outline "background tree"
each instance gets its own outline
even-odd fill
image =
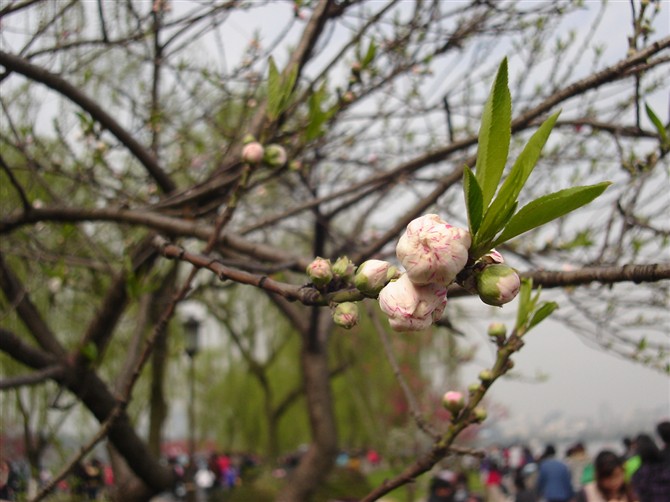
[[[464,164],[474,168],[482,107],[501,58],[508,55],[513,107],[511,158],[516,158],[523,145],[547,116],[561,106],[564,111],[519,204],[564,187],[613,180],[613,186],[590,207],[503,245],[502,249],[520,271],[544,288],[571,287],[557,296],[564,320],[593,344],[668,372],[667,321],[669,261],[665,228],[668,138],[663,88],[667,87],[669,38],[665,36],[661,2],[631,2],[631,22],[624,44],[600,45],[595,38],[607,4],[585,11],[581,2],[367,2],[361,1],[217,2],[56,2],[27,0],[2,4],[2,74],[0,286],[4,292],[0,350],[27,368],[3,388],[52,380],[77,398],[102,425],[94,439],[105,437],[130,468],[125,474],[138,501],[171,485],[173,475],[158,462],[156,448],[163,420],[171,321],[179,303],[191,293],[204,298],[224,280],[255,286],[291,327],[310,435],[310,447],[279,499],[306,500],[332,465],[339,442],[332,373],[338,362],[331,352],[336,337],[326,297],[305,284],[304,269],[315,256],[349,256],[356,265],[370,258],[392,258],[396,240],[411,219],[433,211],[457,226],[468,226],[460,188]],[[266,146],[276,144],[285,150],[259,164],[242,162],[241,153],[250,136]],[[144,389],[151,394],[151,446],[144,441],[136,424],[147,408],[131,399]],[[586,13],[594,20],[591,29],[571,32],[568,24]],[[245,324],[230,324],[226,335],[243,342]],[[242,342],[237,345],[248,367],[259,362]],[[243,318],[246,304],[234,302],[229,313]],[[458,292],[453,290],[446,317],[450,319]],[[165,257],[180,261],[180,275]],[[56,300],[52,306],[41,301],[49,293]],[[152,356],[154,371],[142,371]],[[277,343],[269,332],[262,343]]]

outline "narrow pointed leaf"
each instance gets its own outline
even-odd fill
[[[520,292],[518,296],[518,306],[516,324],[517,329],[523,327],[526,323],[529,313],[532,308],[530,304],[531,300],[532,283],[532,279],[528,278],[523,278],[521,282]]]
[[[541,322],[554,312],[558,308],[558,304],[555,302],[546,302],[534,313],[528,325],[527,330],[528,331]]]
[[[539,198],[526,205],[516,214],[511,219],[500,236],[496,240],[493,245],[494,247],[517,236],[567,214],[587,204],[603,193],[603,192],[611,183],[606,181],[595,185],[569,188]]]
[[[282,102],[282,80],[273,58],[269,57],[268,84],[268,115],[271,120],[275,119],[279,116],[279,112]]]
[[[507,59],[505,58],[501,63],[483,112],[478,141],[478,149],[475,173],[478,182],[482,190],[484,208],[488,206],[495,193],[502,175],[507,158],[511,134],[511,98],[507,82],[508,82]]]
[[[472,238],[474,238],[478,231],[482,216],[483,206],[481,189],[473,172],[468,166],[464,166],[464,178],[463,182],[465,199],[470,231]]]
[[[522,189],[540,157],[543,148],[560,113],[557,112],[545,121],[529,140],[515,162],[509,175],[503,183],[495,199],[486,211],[481,224],[482,237],[486,236],[491,239],[502,230],[510,216],[510,208],[515,205]]]
[[[365,68],[374,60],[376,53],[376,45],[373,38],[373,40],[371,40],[366,53],[361,64],[362,67]]]
[[[645,107],[646,111],[648,117],[655,127],[661,139],[661,143],[664,145],[668,143],[668,130],[663,125],[661,121],[648,104],[645,103]]]
[[[480,228],[477,236],[472,247],[476,249],[473,250],[473,258],[481,256],[490,250],[493,246],[493,242],[496,235],[509,222],[517,208],[517,204],[515,201],[511,206],[503,208],[491,218],[483,222]]]

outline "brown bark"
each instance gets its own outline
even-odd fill
[[[303,347],[300,355],[310,426],[312,437],[312,443],[277,498],[278,502],[294,502],[307,501],[311,495],[332,469],[337,451],[337,434],[330,383],[330,374],[328,366],[328,357],[327,342],[331,324],[329,312],[313,307],[308,331],[303,337]]]

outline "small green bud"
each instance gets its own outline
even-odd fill
[[[488,328],[488,336],[495,339],[504,339],[506,335],[507,329],[505,324],[496,322],[497,323],[491,323]]]
[[[480,272],[476,275],[477,283],[477,291],[482,301],[488,305],[497,306],[501,306],[513,300],[518,294],[520,287],[520,280],[518,274],[509,266],[502,264],[493,264],[487,266]]]
[[[476,422],[480,423],[484,421],[487,417],[487,414],[486,410],[482,407],[476,407],[473,411],[474,418]]]
[[[281,145],[275,144],[270,144],[265,147],[265,154],[263,158],[264,162],[271,167],[279,168],[284,166],[288,159],[286,151]]]
[[[470,394],[474,394],[478,392],[482,389],[481,383],[479,382],[475,382],[477,383],[473,383],[468,386],[468,390]]]
[[[479,375],[480,380],[484,383],[490,383],[493,379],[493,375],[491,371],[492,370],[485,369],[480,372]]]
[[[338,258],[332,266],[332,269],[334,276],[348,282],[353,280],[354,272],[356,268],[354,264],[348,257],[344,256]]]

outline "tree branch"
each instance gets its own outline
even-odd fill
[[[95,101],[60,76],[30,63],[22,58],[0,50],[0,63],[9,71],[19,73],[30,79],[43,84],[66,97],[86,111],[97,121],[106,128],[136,157],[149,173],[163,192],[170,193],[176,189],[176,185],[163,170],[149,150],[142,145],[124,128]]]

